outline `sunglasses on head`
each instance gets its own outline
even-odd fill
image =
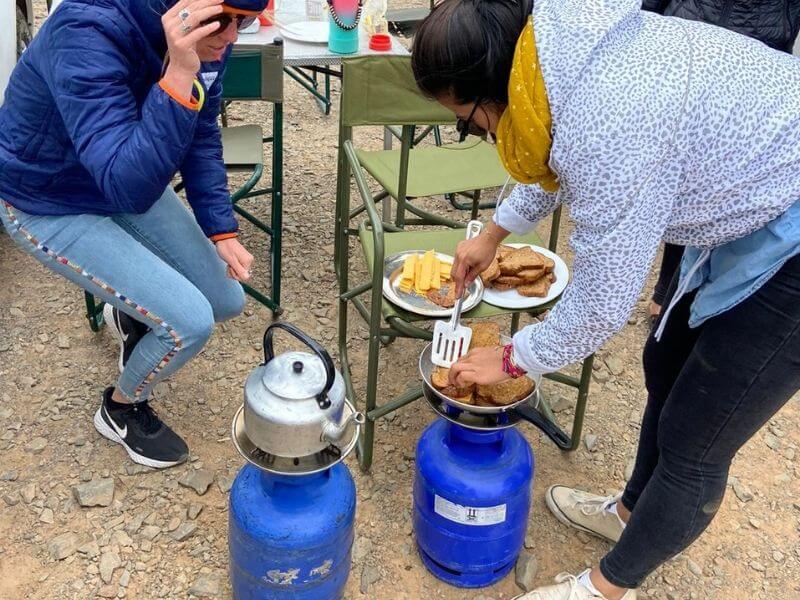
[[[219,22],[219,28],[209,35],[214,36],[219,34],[226,30],[235,19],[237,30],[240,32],[246,29],[255,22],[258,16],[244,15],[240,14],[222,13],[203,22],[203,26],[208,25],[215,22]]]
[[[474,114],[481,103],[483,99],[478,99],[475,103],[467,119],[457,119],[456,128],[460,136],[459,142],[464,142],[468,135],[483,137],[487,136],[487,131],[473,122]]]

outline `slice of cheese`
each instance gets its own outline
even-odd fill
[[[442,264],[441,262],[441,276],[445,279],[449,279],[451,275],[452,264],[450,263],[443,262]]]
[[[413,254],[405,258],[403,267],[402,278],[401,276],[402,281],[411,284],[413,284],[415,276],[415,271],[417,260],[417,254]]]
[[[440,268],[441,270],[441,262],[439,258],[434,258],[433,270],[432,270],[430,282],[430,289],[440,289],[441,283]]]
[[[423,258],[420,273],[417,292],[427,292],[431,286],[431,279],[435,258],[434,251],[432,250],[426,252]]]

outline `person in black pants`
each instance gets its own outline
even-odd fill
[[[726,28],[759,40],[776,50],[791,53],[800,29],[800,0],[765,0],[744,2],[731,0],[643,0],[642,9],[665,15],[700,21]],[[660,269],[649,307],[651,326],[654,325],[664,303],[666,293],[671,281],[678,270],[683,254],[683,246],[665,243]]]

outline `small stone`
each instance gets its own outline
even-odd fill
[[[70,556],[76,551],[79,544],[79,539],[76,533],[70,532],[66,532],[52,538],[48,544],[48,550],[52,558],[56,560],[62,560]]]
[[[10,470],[3,472],[0,476],[0,481],[16,481],[18,478],[18,470]]]
[[[155,539],[161,532],[161,528],[157,526],[153,525],[149,525],[142,528],[141,534],[145,539],[151,541]]]
[[[31,482],[21,488],[20,492],[22,497],[26,504],[30,504],[36,496],[37,492],[37,485],[35,482]]]
[[[524,543],[524,547],[527,549],[532,549],[536,546],[536,542],[534,537],[529,533],[525,535]]]
[[[102,598],[117,598],[117,587],[113,585],[104,585],[97,591],[97,595]]]
[[[125,473],[130,476],[136,475],[143,474],[155,471],[153,468],[138,464],[134,463],[126,463],[124,469],[125,467]]]
[[[125,547],[129,547],[133,545],[133,541],[127,533],[123,530],[114,531],[112,538],[113,542],[120,546]]]
[[[567,409],[571,405],[570,401],[566,397],[559,395],[554,398],[551,402],[551,410],[555,413],[559,413]]]
[[[598,370],[593,372],[592,376],[594,380],[601,384],[606,383],[609,379],[609,373],[603,370]]]
[[[80,545],[77,549],[78,552],[85,555],[89,558],[93,558],[99,555],[100,551],[98,543],[93,540]]]
[[[124,588],[128,587],[129,583],[130,583],[131,573],[130,571],[126,569],[120,577],[119,584],[120,586]]]
[[[588,451],[593,452],[596,448],[597,443],[598,439],[598,436],[594,434],[586,434],[584,438],[585,445]]]
[[[196,503],[191,503],[187,510],[188,518],[194,521],[203,509],[203,505]]]
[[[535,556],[531,553],[522,551],[517,560],[515,567],[515,583],[523,590],[527,592],[534,590],[534,582],[538,569],[538,564]]]
[[[59,349],[69,349],[71,345],[70,346],[70,341],[68,337],[65,335],[59,335],[58,338],[57,345]]]
[[[792,475],[787,472],[775,476],[774,481],[776,485],[783,486],[787,485],[792,479]]]
[[[39,521],[48,524],[54,524],[54,514],[52,509],[48,508],[44,508],[39,516]]]
[[[180,542],[185,540],[191,537],[196,531],[198,527],[195,523],[184,523],[169,535],[176,541]]]
[[[365,565],[362,571],[360,582],[360,590],[362,594],[367,594],[367,591],[370,585],[380,580],[380,574],[376,568],[370,565]]]
[[[750,517],[749,520],[749,524],[755,529],[760,529],[761,525],[761,523],[758,519],[754,517]]]
[[[218,486],[221,493],[225,493],[229,492],[233,484],[236,477],[236,472],[218,476],[217,481]]]
[[[200,575],[192,584],[188,591],[191,594],[200,598],[215,598],[220,596],[221,588],[219,576],[215,575]]]
[[[18,504],[21,500],[19,492],[15,491],[7,492],[3,497],[4,502],[9,506],[14,506]]]
[[[109,506],[113,500],[114,490],[114,480],[110,478],[105,479],[101,478],[77,485],[72,487],[75,498],[81,506],[85,507],[102,506]]]
[[[687,559],[687,566],[690,572],[696,576],[700,578],[703,574],[702,569],[696,562],[691,559]]]
[[[26,450],[34,454],[39,454],[46,448],[47,444],[47,440],[42,437],[37,437],[32,440],[25,446]]]
[[[166,532],[171,532],[175,530],[180,526],[181,522],[180,517],[175,516],[169,521],[165,527]]]
[[[120,558],[115,552],[104,552],[100,558],[99,565],[100,575],[103,582],[107,584],[111,582],[114,570],[122,565]]]
[[[618,356],[612,356],[605,359],[605,363],[609,370],[613,375],[617,376],[621,375],[624,371],[624,363]]]
[[[627,464],[625,469],[624,476],[625,480],[628,481],[631,479],[635,465],[635,459],[630,459]]]
[[[779,439],[774,434],[770,433],[766,433],[764,436],[764,441],[767,446],[771,449],[775,451],[779,450],[781,443]]]
[[[750,567],[754,570],[758,572],[765,572],[766,570],[765,566],[759,562],[757,561],[751,561],[750,563]]]
[[[198,495],[202,495],[206,493],[214,478],[214,473],[204,469],[198,469],[187,473],[177,482],[182,486],[189,488],[194,489]]]
[[[777,550],[775,550],[772,555],[773,560],[776,562],[780,563],[784,561],[785,557],[783,553]]]
[[[735,494],[739,500],[745,503],[751,501],[754,497],[752,493],[747,486],[742,483],[737,479],[734,479],[732,485]]]

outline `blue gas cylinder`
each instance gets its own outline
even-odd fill
[[[425,430],[417,445],[413,521],[418,546],[423,563],[438,578],[452,585],[466,588],[487,586],[501,579],[513,568],[524,541],[530,504],[534,461],[530,446],[521,434],[513,428],[481,431],[466,428],[439,418]]]
[[[249,464],[240,470],[230,491],[229,522],[230,574],[234,597],[238,600],[331,600],[341,598],[350,568],[356,501],[355,483],[347,467],[341,462],[328,469],[311,475],[279,475],[267,472]]]

